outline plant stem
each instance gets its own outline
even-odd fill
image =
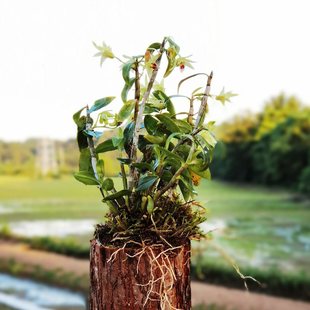
[[[190,99],[190,107],[188,116],[187,120],[190,125],[193,125],[194,108],[193,104],[194,100],[193,95]]]
[[[87,141],[91,156],[91,162],[93,171],[96,179],[99,181],[99,177],[98,175],[96,165],[97,167],[97,158],[93,140],[93,138],[89,136],[87,136]],[[86,130],[91,130],[92,124],[92,120],[90,116],[89,109],[88,105],[86,108],[87,113],[86,122]],[[102,191],[101,185],[98,185],[98,187],[100,191],[103,198],[105,197],[103,190]]]
[[[139,110],[140,94],[140,82],[139,67],[139,63],[137,58],[134,65],[135,77],[135,105],[133,122],[136,124],[137,122],[138,114]],[[134,185],[134,181],[136,178],[135,172],[135,168],[132,166],[130,166],[129,177],[129,187],[132,191],[132,189]],[[132,145],[130,157],[132,157],[130,158],[136,157],[136,149],[134,153],[134,148]]]
[[[125,170],[124,165],[123,163],[120,164],[122,177],[123,185],[124,189],[128,189],[127,182],[126,174]]]
[[[166,42],[166,38],[164,38],[159,51],[159,56],[156,61],[156,65],[152,73],[150,80],[148,84],[147,89],[143,96],[142,100],[139,106],[137,116],[135,120],[135,127],[133,136],[133,140],[131,150],[131,154],[130,158],[134,164],[135,161],[136,163],[137,157],[137,152],[138,146],[139,134],[143,120],[143,114],[146,103],[148,99],[154,83],[157,75],[161,60],[162,55],[164,51],[164,47]],[[130,184],[131,184],[130,188],[131,190],[134,184],[134,180],[135,168],[130,171]]]
[[[135,72],[135,103],[134,118],[134,122],[136,123],[138,115],[139,110],[140,92],[140,82],[139,67],[139,63],[137,59],[136,58],[134,70]]]
[[[207,101],[210,94],[211,82],[213,76],[213,72],[212,70],[210,74],[208,77],[207,83],[203,97],[201,103],[196,121],[195,122],[194,131],[197,130],[197,129],[204,121],[205,116],[207,107]]]
[[[184,163],[176,172],[169,182],[169,183],[156,193],[154,198],[154,202],[161,196],[170,188],[175,184],[178,182],[179,177],[183,172],[184,170],[188,168],[188,164],[186,163]]]

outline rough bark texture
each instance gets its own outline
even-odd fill
[[[190,266],[190,242],[173,249],[169,249],[162,247],[150,247],[130,249],[119,249],[100,245],[98,241],[92,239],[91,243],[90,264],[90,275],[91,279],[90,296],[90,310],[143,309],[153,310],[160,309],[181,309],[186,310],[191,309]]]

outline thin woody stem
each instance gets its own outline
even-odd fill
[[[194,100],[193,95],[190,99],[190,107],[188,117],[187,119],[188,123],[192,125],[193,123],[194,110],[194,106],[193,104]]]
[[[135,102],[134,119],[135,124],[138,116],[139,109],[140,93],[140,82],[139,67],[139,63],[137,59],[135,62],[134,72],[135,70]]]
[[[213,72],[212,70],[210,74],[208,77],[207,83],[203,97],[201,103],[197,118],[195,122],[194,130],[195,132],[198,128],[203,122],[205,117],[207,106],[207,104],[208,98],[210,94],[211,82],[213,76]]]
[[[140,94],[140,82],[139,67],[139,63],[137,59],[136,60],[134,64],[135,78],[135,105],[133,122],[136,124],[137,122],[138,114],[139,110]],[[132,189],[134,184],[135,174],[135,168],[132,166],[130,166],[129,179],[129,188]],[[132,158],[135,156],[136,156],[133,149],[134,147],[132,146],[130,157]]]
[[[154,83],[158,72],[163,52],[164,52],[164,47],[166,42],[166,38],[165,38],[162,43],[159,52],[159,56],[156,61],[156,65],[153,71],[145,93],[144,94],[138,110],[137,116],[135,120],[135,126],[131,151],[131,155],[130,157],[132,161],[132,162],[136,162],[137,158],[137,152],[138,146],[139,134],[143,120],[143,114],[145,107],[146,103],[148,99]],[[134,176],[134,173],[135,169],[130,170],[130,174],[131,186],[134,181],[135,180],[132,180]]]

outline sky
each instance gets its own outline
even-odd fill
[[[144,1],[140,0],[60,0],[0,0],[0,106],[1,110],[0,139],[21,141],[33,137],[44,137],[64,139],[75,137],[75,127],[72,120],[72,114],[87,104],[91,105],[97,99],[107,96],[119,96],[123,86],[119,62],[109,59],[100,67],[99,58],[93,57],[96,51],[92,43],[105,41],[117,56],[142,54],[150,43],[160,41],[166,36],[171,36],[181,47],[180,53],[184,56],[192,55],[195,69],[172,73],[165,83],[168,95],[176,94],[176,86],[180,79],[196,72],[214,72],[211,93],[216,95],[224,88],[240,95],[224,106],[216,102],[210,102],[210,118],[219,123],[248,111],[260,111],[266,101],[282,92],[296,96],[306,104],[310,104],[310,91],[308,74],[310,70],[310,43],[309,39],[310,21],[310,1],[306,0],[169,0]],[[197,78],[192,84],[194,88],[204,85],[205,80]],[[112,108],[119,110],[122,101],[117,98]]]

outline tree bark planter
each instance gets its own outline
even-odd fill
[[[151,310],[162,309],[181,309],[186,310],[191,309],[190,266],[190,240],[182,245],[172,248],[157,245],[131,248],[118,248],[101,245],[97,240],[91,240],[90,265],[90,277],[91,281],[90,294],[90,310],[100,310],[147,309]]]

